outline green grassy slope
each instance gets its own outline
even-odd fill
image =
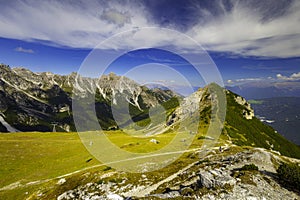
[[[283,155],[291,157],[300,158],[300,148],[296,145],[286,139],[278,133],[271,127],[262,123],[259,119],[255,118],[248,120],[243,117],[243,113],[244,107],[235,101],[236,94],[229,92],[227,95],[227,112],[225,126],[223,132],[231,137],[234,144],[242,146],[250,146],[261,147],[278,151]]]
[[[56,133],[26,132],[28,133],[4,134],[0,134],[0,186],[2,187],[21,180],[21,182],[27,182],[51,178],[100,163],[90,155],[81,142],[77,134],[78,133]],[[89,162],[88,160],[92,158]]]

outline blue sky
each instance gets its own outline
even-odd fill
[[[235,1],[228,0],[218,1],[197,1],[193,0],[171,1],[167,0],[157,1],[75,1],[38,1],[22,0],[8,1],[2,0],[0,10],[0,62],[13,66],[23,66],[35,72],[49,71],[60,74],[68,74],[78,69],[95,47],[100,51],[98,65],[104,64],[100,61],[105,58],[112,52],[117,53],[129,51],[134,52],[135,56],[123,56],[113,63],[111,69],[119,74],[125,73],[135,66],[150,63],[156,63],[170,66],[186,76],[193,85],[197,86],[203,84],[202,80],[189,63],[182,63],[182,56],[190,56],[195,57],[203,51],[196,51],[194,47],[184,40],[180,39],[178,35],[183,34],[200,44],[208,53],[218,68],[226,85],[240,84],[251,81],[300,81],[300,30],[299,26],[300,18],[300,2],[295,0]],[[149,79],[148,81],[160,81],[164,77],[155,70],[149,70],[148,76],[136,74],[136,80]],[[109,46],[99,44],[114,35],[134,29],[134,34],[117,37]],[[171,53],[164,54],[163,51],[148,49],[154,47],[158,49],[171,45]],[[159,28],[177,31],[178,34],[165,34]],[[180,80],[172,80],[166,72],[165,79],[171,81],[175,84],[179,84]],[[144,27],[158,27],[140,34],[139,34]]]

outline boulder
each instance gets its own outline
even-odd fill
[[[221,187],[225,186],[227,184],[232,185],[236,184],[236,180],[228,174],[226,173],[224,173],[220,170],[211,170],[207,171],[201,171],[199,174],[199,185],[202,187],[208,188]]]

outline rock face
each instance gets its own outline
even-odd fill
[[[97,115],[103,130],[116,125],[110,111],[110,105],[118,105],[121,96],[125,100],[127,104],[139,110],[139,114],[154,106],[169,100],[170,98],[179,96],[168,90],[156,89],[150,89],[141,86],[126,77],[118,76],[112,73],[103,76],[98,79],[82,77],[76,73],[72,73],[64,76],[51,73],[52,72],[35,73],[23,68],[15,68],[11,69],[9,66],[0,64],[0,111],[5,121],[13,127],[21,131],[52,131],[53,127],[53,123],[57,124],[56,131],[74,131],[75,128],[72,116],[72,97],[84,98],[90,95],[94,95],[96,100],[93,105],[88,105],[88,101],[86,106],[95,106],[97,112],[102,114]],[[1,124],[0,127],[0,132],[5,132],[10,131]]]
[[[211,188],[219,187],[223,187],[227,184],[231,186],[235,185],[236,184],[236,180],[228,174],[227,174],[225,170],[223,172],[222,169],[214,169],[216,170],[211,169],[213,170],[199,172],[199,182],[200,186],[210,189]]]
[[[168,126],[172,125],[177,122],[181,122],[189,118],[193,118],[196,120],[194,121],[199,121],[200,114],[201,112],[206,110],[210,111],[213,100],[212,96],[208,91],[208,87],[203,87],[205,88],[200,88],[189,96],[183,99],[180,105],[170,116],[167,123]],[[210,118],[211,112],[208,112],[203,114],[207,117]]]
[[[235,99],[236,102],[241,105],[245,107],[245,109],[243,111],[243,116],[248,120],[252,119],[254,116],[254,111],[251,107],[249,103],[242,97],[241,96],[237,96]]]

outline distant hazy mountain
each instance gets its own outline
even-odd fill
[[[258,115],[261,119],[263,121],[271,126],[288,139],[296,144],[300,145],[300,132],[299,134],[300,126],[300,97],[279,97],[277,98],[272,98],[264,99],[253,101],[252,105],[255,111],[256,115]]]
[[[237,86],[227,86],[228,89],[246,98],[247,99],[260,99],[264,98],[281,97],[300,97],[300,82],[298,81],[273,82],[265,82],[261,81],[259,82],[255,82],[247,83]]]

